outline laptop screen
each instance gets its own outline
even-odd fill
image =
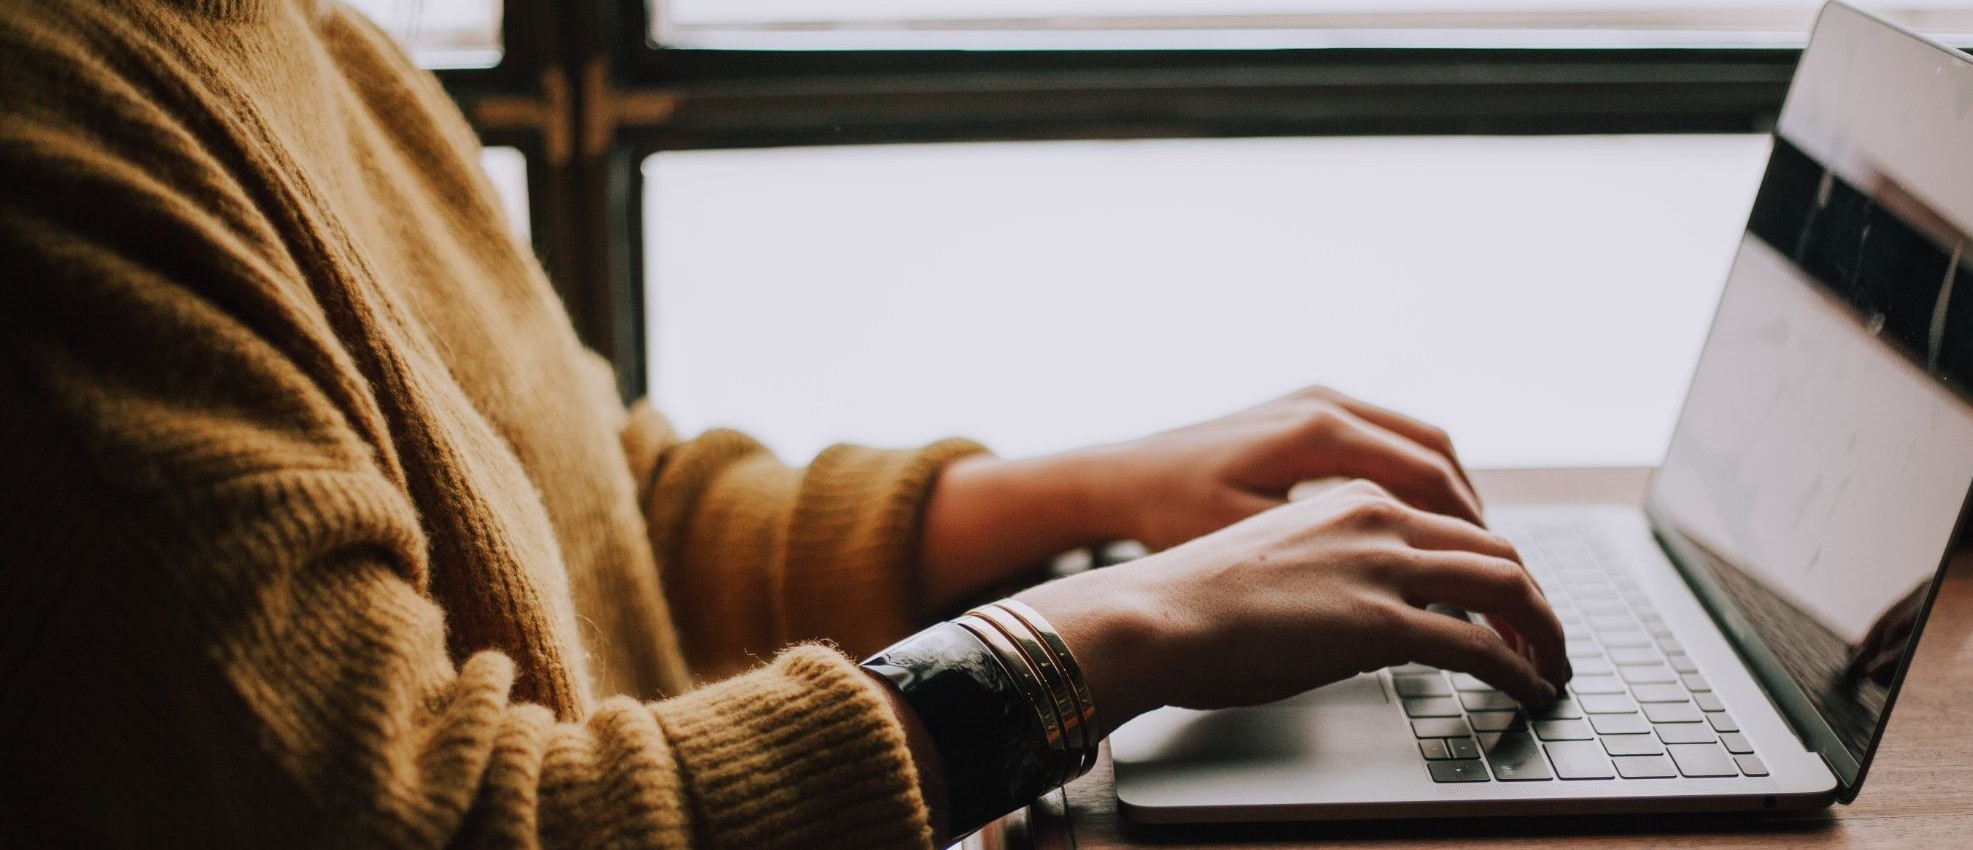
[[[1854,795],[1973,484],[1973,183],[1973,65],[1954,54],[1835,5],[1825,11],[1797,76],[1776,135],[1773,153],[1675,433],[1649,499],[1654,518],[1687,571],[1781,705]]]

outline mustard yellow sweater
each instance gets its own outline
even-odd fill
[[[929,835],[901,732],[870,682],[838,651],[797,642],[826,637],[859,654],[910,631],[919,510],[942,464],[977,447],[953,441],[910,453],[836,447],[795,471],[735,432],[680,439],[654,411],[618,404],[606,367],[582,350],[536,263],[512,239],[476,163],[477,143],[436,83],[353,11],[312,0],[0,0],[0,782],[0,845],[918,847]]]

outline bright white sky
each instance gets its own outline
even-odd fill
[[[1017,456],[1129,437],[1231,411],[1310,383],[1324,383],[1448,426],[1470,462],[1484,466],[1651,464],[1660,459],[1766,158],[1765,136],[1184,140],[824,148],[660,154],[646,164],[647,285],[654,399],[687,431],[736,424],[796,461],[839,439],[903,446],[957,433],[977,438]]]

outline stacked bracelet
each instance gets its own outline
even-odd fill
[[[1101,736],[1087,682],[1066,644],[1041,615],[1022,603],[1008,600],[976,608],[956,620],[929,628],[864,661],[863,666],[888,681],[919,717],[943,763],[951,799],[953,835],[964,834],[1087,772],[1093,765]]]

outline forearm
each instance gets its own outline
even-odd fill
[[[1119,513],[1100,496],[1102,448],[1022,460],[1005,460],[981,455],[957,461],[943,471],[926,509],[920,544],[923,614],[932,615],[945,611],[983,589],[1003,584],[1062,552],[1126,536]]]

